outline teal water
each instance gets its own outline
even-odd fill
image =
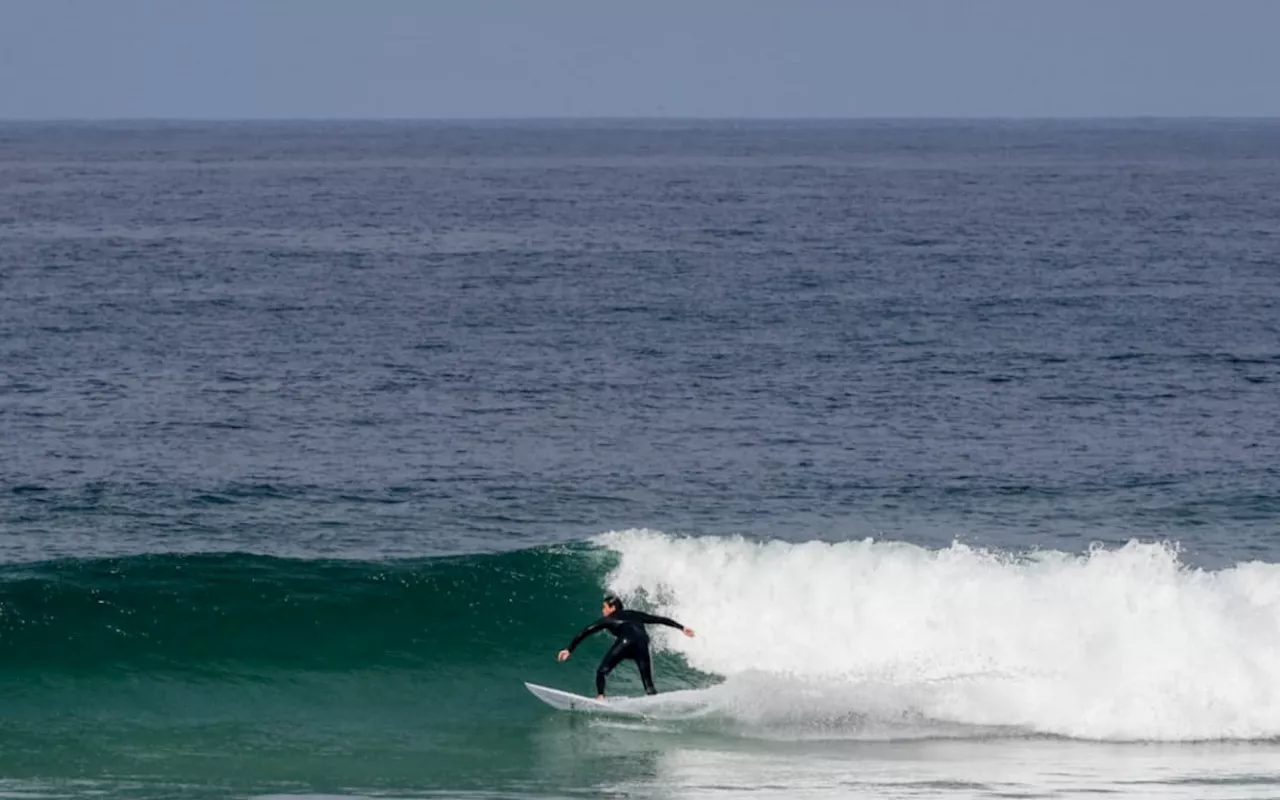
[[[764,545],[740,539],[683,539],[634,530],[612,534],[593,545],[402,561],[305,560],[243,555],[163,555],[12,565],[3,571],[4,742],[0,768],[19,791],[122,796],[328,795],[635,796],[841,793],[857,796],[991,796],[1049,781],[1070,790],[1185,796],[1263,796],[1274,787],[1276,713],[1269,675],[1248,674],[1280,659],[1275,568],[1263,564],[1210,573],[1180,565],[1175,554],[1152,544],[1068,559],[1030,555],[1016,559],[961,547],[938,551],[888,543]],[[523,680],[590,692],[592,670],[606,643],[589,640],[568,664],[556,664],[553,654],[591,614],[602,585],[702,625],[698,640],[659,637],[655,668],[662,691],[701,691],[708,713],[681,719],[608,719],[553,712],[524,691]],[[849,610],[860,636],[848,639],[842,621],[811,611],[860,603],[898,611]],[[638,679],[626,664],[612,677],[612,692],[638,694]],[[1075,640],[1050,648],[1036,625]],[[736,630],[744,625],[769,636],[757,642]],[[649,569],[666,573],[666,582],[645,579]],[[1155,627],[1144,639],[1131,626]],[[688,580],[709,589],[700,599]],[[693,608],[674,598],[693,593]]]
[[[1274,797],[1280,784],[1280,422],[1280,286],[1276,271],[1280,130],[1273,121],[1108,122],[0,124],[0,795],[69,797],[744,797]],[[551,711],[523,690],[525,680],[587,693],[606,640],[591,640],[565,665],[554,655],[595,613],[605,590],[697,628],[695,640],[654,632],[659,689],[695,693],[706,713],[686,720],[591,719]],[[623,664],[611,690],[638,692],[635,671]]]

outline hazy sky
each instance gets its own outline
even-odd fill
[[[0,0],[0,118],[162,118],[687,116],[706,117],[1280,115],[1280,0],[631,0]]]

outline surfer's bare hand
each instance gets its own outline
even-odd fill
[[[569,650],[565,649],[558,652],[558,661],[563,662],[567,660],[571,655]]]
[[[686,637],[695,637],[695,631],[690,628],[686,627],[682,629],[682,631]]]

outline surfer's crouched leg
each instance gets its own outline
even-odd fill
[[[658,692],[654,686],[651,670],[651,663],[650,654],[647,646],[639,645],[632,656],[638,667],[641,679],[646,695],[653,695]]]
[[[629,643],[619,638],[611,647],[605,655],[596,671],[596,685],[597,695],[601,696],[605,694],[606,679],[609,674],[622,660],[628,656]]]

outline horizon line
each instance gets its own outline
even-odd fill
[[[1153,114],[1111,115],[976,115],[761,116],[593,115],[526,116],[404,116],[305,116],[221,117],[217,116],[23,117],[0,117],[0,124],[187,124],[210,123],[366,123],[499,124],[527,123],[865,123],[888,122],[1119,122],[1168,121],[1206,122],[1225,121],[1280,121],[1280,114],[1195,115]]]

